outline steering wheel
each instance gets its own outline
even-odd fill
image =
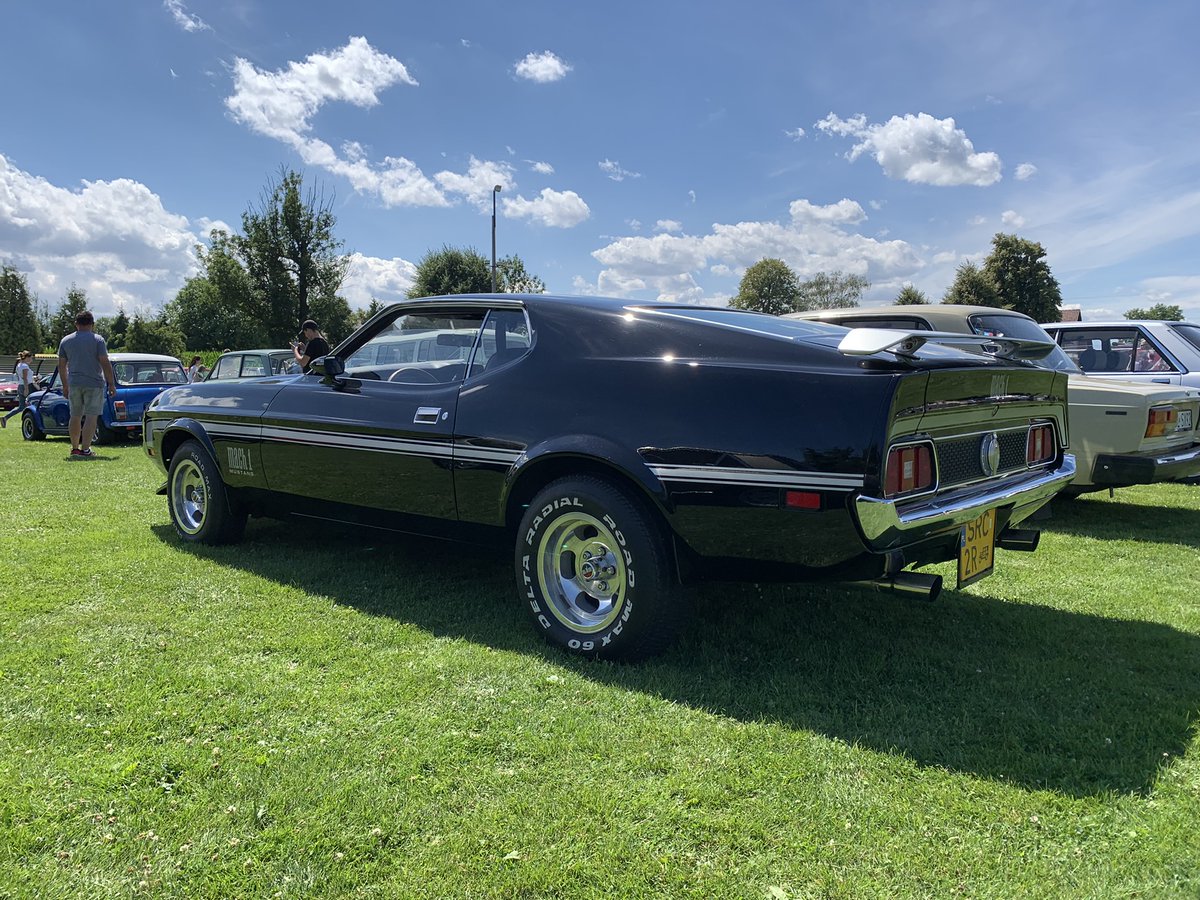
[[[437,383],[437,379],[427,370],[413,367],[408,367],[399,369],[392,373],[387,380],[391,382],[430,383]]]

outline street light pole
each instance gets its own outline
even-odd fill
[[[491,261],[491,290],[493,294],[497,292],[497,272],[496,249],[496,198],[498,193],[502,190],[502,186],[498,184],[492,189],[492,199],[493,203],[491,229],[492,246]]]

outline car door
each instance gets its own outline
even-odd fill
[[[360,361],[337,379],[308,375],[280,388],[263,417],[263,463],[270,490],[389,514],[446,520],[456,518],[452,464],[455,415],[466,364],[464,360],[435,360],[424,363],[393,362],[377,364],[377,345],[389,345],[400,332],[451,332],[457,342],[473,343],[486,311],[444,309],[422,314],[403,314],[376,324],[373,335],[342,350],[346,359]],[[318,506],[313,513],[338,516]]]
[[[1116,325],[1082,328],[1061,328],[1054,335],[1065,352],[1086,374],[1149,383],[1176,384],[1182,383],[1182,370],[1177,361],[1147,330],[1135,325]]]

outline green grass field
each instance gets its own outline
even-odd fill
[[[635,667],[575,661],[544,644],[525,620],[505,554],[350,529],[252,519],[245,544],[224,548],[186,548],[173,536],[157,470],[136,445],[100,449],[100,460],[68,463],[65,440],[24,444],[13,426],[0,434],[0,557],[6,562],[0,602],[0,898],[475,897],[1200,897],[1200,488],[1169,484],[1057,504],[1037,554],[1000,553],[995,576],[931,604],[847,587],[712,585],[696,589],[696,619],[667,655]]]

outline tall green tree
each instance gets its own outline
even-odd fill
[[[407,295],[411,298],[446,295],[488,293],[491,289],[490,261],[472,248],[456,248],[445,245],[439,250],[427,252],[417,265],[417,275]]]
[[[969,260],[961,264],[957,269],[954,281],[943,296],[942,302],[948,304],[1002,307],[998,291],[994,282],[986,271]]]
[[[372,297],[367,307],[352,311],[351,320],[353,327],[356,328],[368,321],[384,309],[386,305],[376,298]]]
[[[344,297],[337,295],[322,295],[315,296],[310,305],[310,317],[318,323],[332,348],[346,338],[355,328],[353,313]]]
[[[837,271],[830,273],[820,272],[810,278],[800,282],[796,307],[797,311],[855,307],[870,284],[866,277]]]
[[[763,312],[774,316],[796,311],[800,288],[798,277],[792,269],[780,259],[765,258],[748,267],[739,284],[739,291],[730,302],[731,308]]]
[[[1046,252],[1041,244],[1012,235],[997,233],[992,240],[993,249],[985,261],[984,270],[996,286],[1001,306],[1027,315],[1039,322],[1057,322],[1060,318],[1061,294],[1059,283],[1053,276],[1045,259]]]
[[[185,351],[183,334],[163,317],[147,319],[136,313],[126,333],[126,349],[131,352],[163,354],[180,358]]]
[[[50,334],[46,335],[47,343],[56,346],[62,338],[75,331],[75,318],[77,314],[88,309],[86,292],[73,283],[68,290],[63,302],[52,316],[50,323]]]
[[[895,305],[921,305],[930,304],[925,294],[910,283],[904,286],[899,293],[895,301]]]
[[[294,336],[300,323],[311,316],[310,304],[316,296],[334,297],[341,285],[349,265],[349,256],[341,252],[343,243],[334,236],[335,219],[331,201],[315,189],[304,191],[302,175],[290,170],[281,170],[280,177],[264,189],[259,204],[242,215],[242,232],[234,240],[263,314],[262,320],[269,343],[281,345]]]
[[[1125,318],[1131,320],[1184,321],[1184,314],[1182,308],[1178,305],[1169,305],[1160,303],[1147,308],[1133,308],[1125,312]]]
[[[267,342],[267,331],[263,324],[266,314],[265,306],[259,303],[248,274],[238,257],[235,241],[223,230],[215,230],[210,234],[210,247],[197,246],[197,256],[202,267],[202,274],[188,279],[174,299],[164,307],[164,316],[183,333],[187,350],[203,350],[229,348],[245,349],[261,346]]]
[[[0,268],[0,353],[14,354],[22,350],[39,351],[43,346],[42,332],[35,309],[35,299],[30,293],[25,275],[13,267],[6,265]]]
[[[537,294],[544,293],[546,289],[545,284],[540,277],[528,272],[522,259],[514,254],[497,261],[497,291],[504,293],[514,293]]]

